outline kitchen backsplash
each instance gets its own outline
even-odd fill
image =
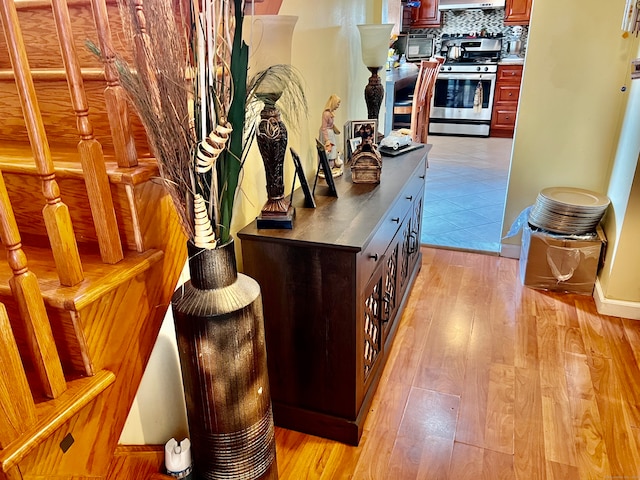
[[[487,34],[495,34],[502,33],[504,36],[503,47],[503,55],[506,55],[506,49],[508,40],[522,40],[522,55],[524,55],[526,48],[526,42],[528,34],[528,26],[522,26],[522,34],[518,37],[514,36],[513,27],[504,25],[504,9],[485,10],[473,9],[474,10],[448,11],[441,12],[442,18],[442,28],[435,28],[417,29],[411,31],[418,33],[426,33],[435,35],[436,41],[436,54],[440,51],[441,38],[442,34],[465,34],[474,33],[479,34],[484,29]]]

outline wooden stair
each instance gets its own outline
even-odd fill
[[[7,262],[0,262],[0,364],[5,372],[0,379],[0,480],[36,479],[108,479],[118,456],[117,444],[186,258],[186,242],[170,199],[159,181],[157,165],[149,152],[146,137],[139,121],[127,107],[113,70],[113,55],[106,55],[104,65],[84,44],[88,38],[104,52],[130,52],[120,33],[120,19],[116,0],[2,0],[0,10],[4,35],[0,40],[0,228]]]

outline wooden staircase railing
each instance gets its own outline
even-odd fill
[[[124,93],[117,80],[112,42],[123,42],[122,36],[111,37],[110,29],[119,23],[116,0],[0,0],[0,14],[6,45],[0,40],[0,165],[0,235],[8,262],[0,262],[0,406],[0,480],[40,479],[105,478],[172,295],[186,259],[186,243],[170,198],[155,178],[158,174],[157,164],[148,151],[146,137],[138,119],[127,110]],[[97,37],[105,70],[94,55],[80,49],[79,38]],[[43,192],[46,204],[40,212],[41,197]]]
[[[113,264],[122,260],[123,254],[103,153],[101,144],[93,137],[93,128],[90,122],[88,114],[89,109],[86,98],[80,67],[75,49],[68,8],[65,0],[52,0],[52,4],[63,58],[67,74],[72,104],[77,117],[77,124],[81,139],[78,146],[88,192],[92,215],[96,228],[101,255],[104,262]]]
[[[68,208],[61,200],[59,189],[55,178],[54,167],[32,79],[16,8],[13,0],[2,0],[0,8],[0,12],[23,111],[34,157],[42,183],[42,190],[47,202],[43,212],[47,232],[61,284],[68,286],[76,285],[84,278],[78,248],[71,221]]]

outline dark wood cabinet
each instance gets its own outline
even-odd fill
[[[523,67],[522,65],[499,65],[498,69],[491,123],[490,136],[497,137],[513,137],[517,113]]]
[[[419,8],[412,9],[412,19],[411,28],[439,28],[441,25],[441,17],[440,12],[438,9],[438,0],[422,0]]]
[[[243,272],[259,281],[262,293],[270,387],[276,425],[356,445],[361,437],[363,425],[398,325],[398,321],[421,263],[420,238],[427,156],[430,145],[397,157],[384,157],[380,185],[354,184],[348,171],[336,180],[338,198],[316,193],[317,209],[302,208],[302,194],[298,191],[294,200],[296,216],[293,230],[258,230],[255,221],[238,233],[242,245]]]
[[[527,25],[529,24],[533,0],[506,0],[504,25]]]

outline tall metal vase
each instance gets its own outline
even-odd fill
[[[195,479],[274,480],[278,478],[275,447],[275,436],[267,369],[263,314],[260,287],[252,278],[237,272],[233,240],[225,245],[212,250],[201,249],[188,242],[190,280],[177,289],[172,298],[172,304],[186,399],[188,422],[192,446]]]

